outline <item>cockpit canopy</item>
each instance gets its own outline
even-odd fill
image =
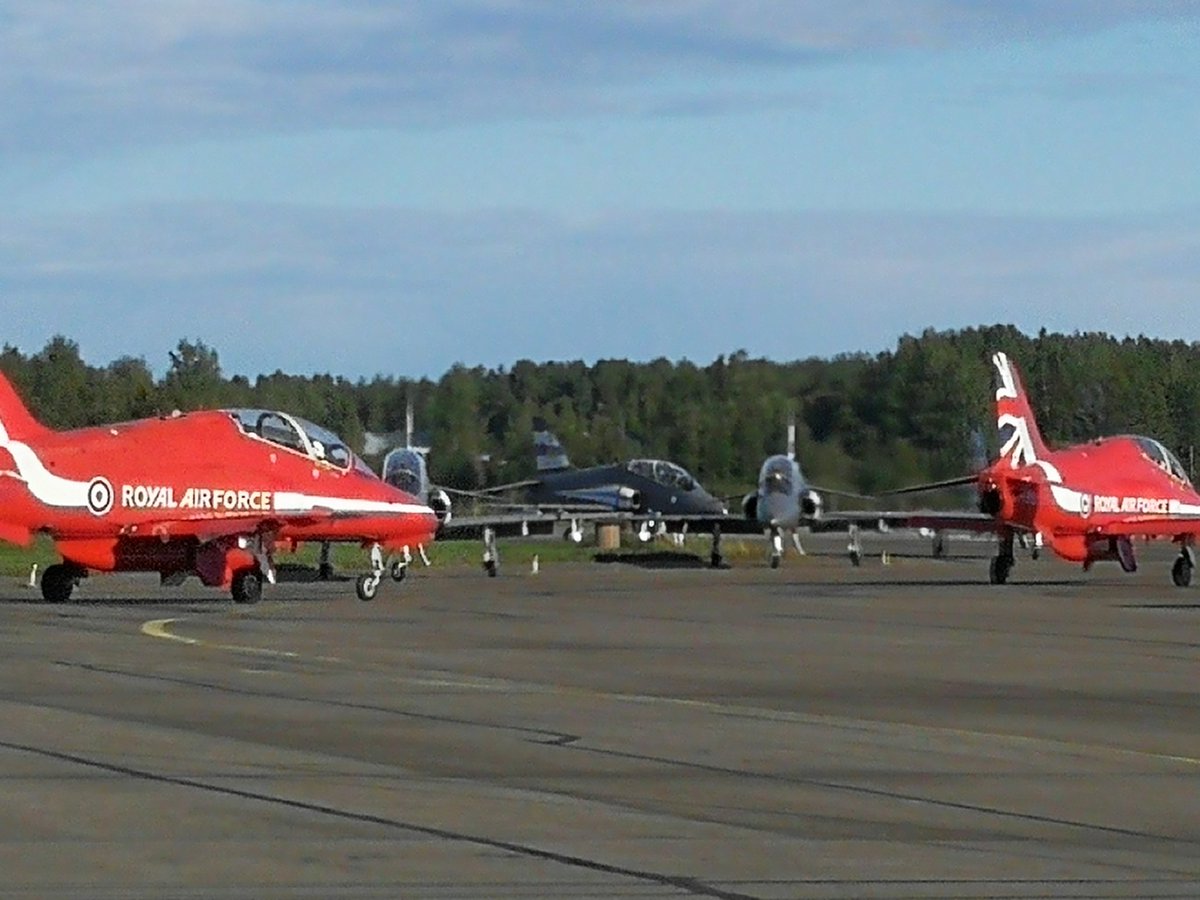
[[[796,466],[792,459],[785,456],[772,456],[765,461],[760,472],[759,483],[769,493],[791,494],[794,489],[794,479]]]
[[[427,494],[429,486],[425,460],[423,455],[415,449],[406,447],[393,450],[385,457],[382,468],[383,480],[387,483],[414,496],[423,497]]]
[[[1174,454],[1158,441],[1151,438],[1140,436],[1134,436],[1133,439],[1145,455],[1153,462],[1173,477],[1186,484],[1191,484],[1186,469]]]
[[[674,463],[662,460],[636,459],[629,462],[626,468],[630,473],[653,481],[663,486],[689,492],[696,488],[696,481],[686,470]]]
[[[229,413],[245,433],[342,470],[348,470],[352,467],[365,471],[370,471],[355,456],[338,436],[329,430],[308,421],[283,412],[257,409],[229,409]]]

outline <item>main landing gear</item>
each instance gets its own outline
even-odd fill
[[[238,548],[249,552],[254,558],[255,564],[234,573],[230,587],[232,598],[235,603],[247,605],[257,603],[261,599],[264,581],[273,585],[277,582],[273,556],[274,543],[271,537],[261,534],[250,536],[244,536],[237,539]]]
[[[1186,587],[1191,584],[1193,572],[1195,565],[1195,555],[1191,546],[1187,544],[1182,544],[1180,555],[1176,560],[1172,568],[1172,579],[1174,584],[1179,587]]]
[[[1006,584],[1014,562],[1014,531],[1006,528],[1001,531],[999,537],[999,552],[991,561],[989,574],[991,584]]]
[[[858,523],[851,522],[848,528],[848,538],[847,551],[851,564],[856,567],[860,566],[862,562],[863,551]]]
[[[235,603],[248,605],[256,603],[261,599],[263,586],[263,577],[257,568],[242,569],[234,575],[231,586],[231,594]]]
[[[82,578],[86,576],[86,571],[69,563],[60,563],[48,566],[44,571],[41,581],[41,590],[44,601],[55,603],[62,603],[69,600],[74,589]]]

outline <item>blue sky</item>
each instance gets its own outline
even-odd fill
[[[900,333],[988,323],[1200,339],[1200,2],[1044,2],[713,0],[439,0],[407,3],[216,0],[7,0],[0,16],[0,306],[4,340],[32,354],[55,332],[74,338],[90,363],[141,355],[159,372],[179,338],[201,339],[217,349],[227,374],[284,371],[437,376],[454,363],[501,365],[520,359],[688,358],[702,363],[738,349],[780,360],[891,347]]]

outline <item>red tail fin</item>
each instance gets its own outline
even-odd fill
[[[997,425],[1000,436],[1000,457],[1009,460],[1013,468],[1034,463],[1047,457],[1048,449],[1043,441],[1016,365],[1002,352],[993,353],[992,361],[997,371],[997,386],[995,394]]]
[[[0,439],[24,440],[44,434],[49,433],[49,429],[34,418],[8,379],[0,372]]]

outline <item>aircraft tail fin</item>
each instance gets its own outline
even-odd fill
[[[537,469],[538,473],[558,471],[571,468],[571,464],[565,449],[554,434],[549,431],[547,424],[543,419],[539,418],[533,420],[533,442]]]
[[[0,373],[0,439],[5,440],[11,439],[22,440],[48,433],[50,429],[38,422],[30,412],[7,377]]]
[[[1008,459],[1013,468],[1034,463],[1045,458],[1049,452],[1043,440],[1017,367],[1002,351],[993,354],[992,361],[996,371],[995,407],[999,434],[1001,458]]]

